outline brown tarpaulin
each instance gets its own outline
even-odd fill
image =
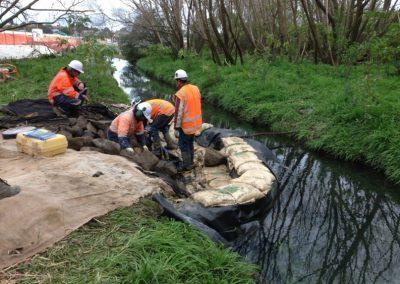
[[[0,269],[17,263],[47,248],[81,226],[94,217],[102,215],[119,207],[129,206],[141,197],[148,195],[163,188],[168,189],[167,185],[158,179],[149,178],[137,169],[135,164],[122,157],[103,154],[96,152],[78,152],[70,149],[65,154],[50,158],[34,158],[18,152],[14,140],[4,140],[0,140],[0,177],[8,181],[10,185],[19,185],[22,191],[16,196],[0,200]],[[92,177],[98,170],[104,174],[97,177]]]

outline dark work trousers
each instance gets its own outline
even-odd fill
[[[189,135],[185,134],[181,128],[179,130],[179,137],[178,146],[182,153],[182,157],[184,155],[183,152],[191,153],[190,154],[191,158],[191,162],[193,162],[194,156],[194,135]]]
[[[154,144],[155,148],[157,147],[157,144],[160,145],[160,137],[159,133],[160,131],[165,135],[169,130],[169,124],[173,117],[173,115],[168,116],[166,115],[158,115],[154,120],[150,128],[150,141],[148,141],[147,145],[151,146],[150,147]]]
[[[58,107],[64,111],[71,114],[76,113],[79,109],[83,102],[82,94],[79,95],[78,99],[72,99],[65,95],[61,94],[54,97],[54,105]]]

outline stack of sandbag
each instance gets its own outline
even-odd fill
[[[228,166],[230,170],[234,170],[240,177],[234,178],[221,185],[224,180],[220,178],[220,182],[215,182],[216,187],[212,189],[193,194],[192,198],[196,201],[207,207],[216,206],[224,206],[251,203],[263,197],[270,191],[275,180],[275,176],[270,171],[257,156],[257,151],[244,140],[238,137],[221,138],[224,147],[221,151],[226,155],[228,162]]]

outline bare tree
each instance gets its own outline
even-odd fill
[[[16,0],[0,0],[0,32],[6,30],[17,29],[34,24],[52,24],[63,19],[66,19],[69,15],[74,14],[90,12],[92,10],[86,10],[78,9],[79,6],[85,2],[85,0],[62,1],[58,1],[54,7],[46,7],[46,1],[40,0],[32,0],[28,1]],[[42,16],[43,13],[49,14],[49,11],[52,15],[50,20],[41,20],[45,17]]]

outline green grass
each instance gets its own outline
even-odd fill
[[[17,67],[20,73],[20,79],[13,81],[9,81],[0,85],[0,104],[4,104],[15,100],[30,98],[34,99],[39,98],[47,98],[47,90],[50,83],[53,78],[62,67],[67,66],[72,59],[77,59],[83,61],[85,73],[80,75],[79,78],[86,83],[89,89],[89,97],[91,102],[101,102],[108,103],[115,102],[128,103],[127,97],[119,87],[117,83],[112,77],[112,69],[106,58],[112,55],[112,50],[94,43],[90,43],[62,56],[47,56],[39,58],[8,61]]]
[[[164,218],[158,218],[159,210],[155,203],[147,199],[143,199],[140,203],[132,207],[119,209],[87,224],[45,252],[34,257],[30,262],[20,265],[7,273],[8,278],[18,280],[19,283],[253,283],[256,269],[253,265],[243,262],[237,254],[217,246],[196,230],[185,224]]]
[[[183,59],[175,60],[164,50],[149,48],[146,56],[138,61],[138,67],[158,79],[172,83],[172,78],[176,69],[181,68],[187,71],[192,82],[199,86],[205,99],[237,115],[247,121],[270,127],[273,131],[295,131],[294,138],[302,142],[310,149],[323,151],[347,160],[363,162],[382,171],[396,183],[400,183],[400,83],[400,77],[385,74],[388,68],[369,65],[335,67],[326,65],[316,65],[309,63],[294,64],[283,60],[267,62],[263,58],[248,56],[244,65],[218,67],[208,58],[203,56],[186,55]]]

